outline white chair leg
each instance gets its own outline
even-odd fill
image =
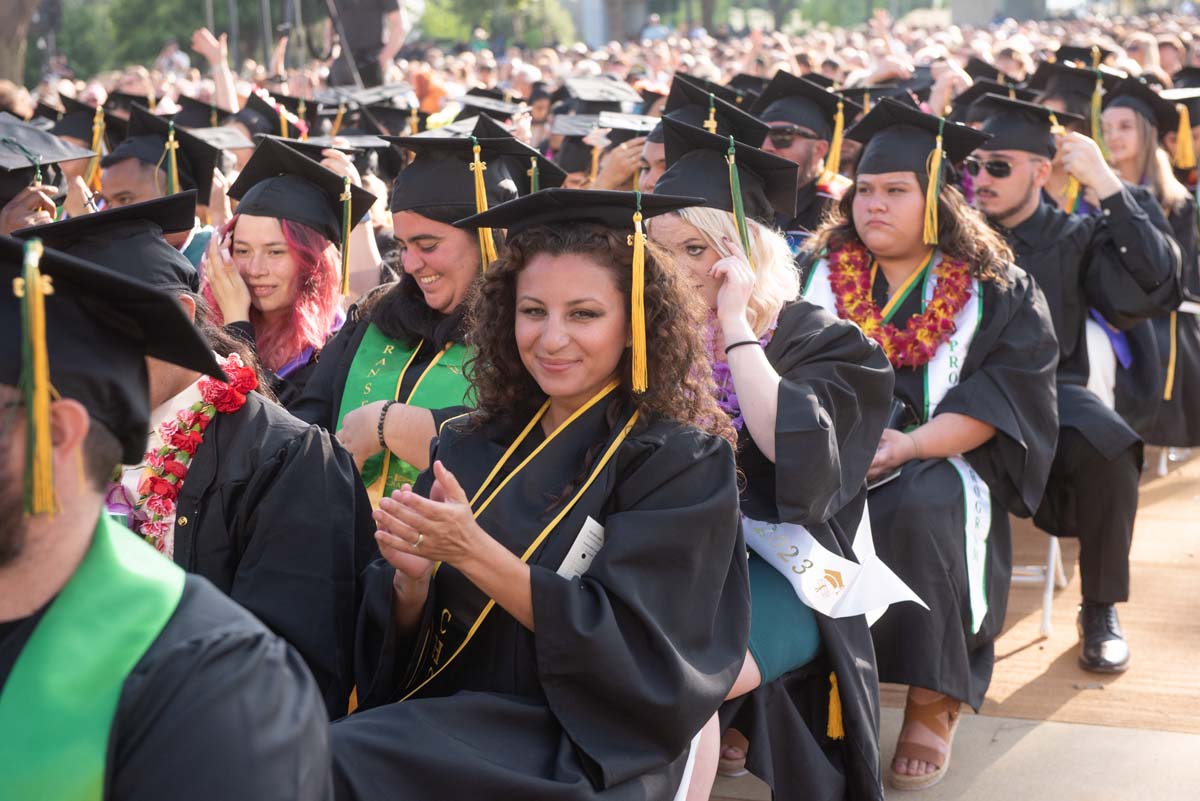
[[[1169,469],[1169,450],[1165,447],[1160,449],[1160,455],[1158,463],[1157,474],[1160,478],[1168,475]]]
[[[1053,553],[1054,565],[1055,585],[1056,589],[1065,589],[1068,583],[1066,578],[1062,556],[1061,546],[1057,537],[1051,537],[1051,549]]]
[[[1060,549],[1057,537],[1050,535],[1044,578],[1042,613],[1040,632],[1043,637],[1050,638],[1052,631],[1052,622],[1051,617],[1053,602],[1054,590],[1058,582],[1058,578],[1062,570]]]

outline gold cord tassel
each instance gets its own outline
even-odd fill
[[[343,296],[349,295],[350,287],[349,265],[350,261],[350,238],[354,223],[352,219],[352,203],[351,180],[348,175],[343,177],[343,192],[339,198],[343,205],[343,214],[341,258],[341,284],[340,291]]]
[[[419,110],[417,106],[413,106],[410,111],[409,120],[409,135],[416,135],[419,131]]]
[[[297,106],[298,116],[300,120],[307,120],[307,107],[306,102],[302,97],[298,102]],[[300,129],[300,141],[308,141],[308,135],[307,126]]]
[[[1075,177],[1068,174],[1068,179],[1065,194],[1065,207],[1063,210],[1069,214],[1075,213],[1075,206],[1081,191],[1081,186],[1079,182]],[[1062,126],[1053,112],[1049,112],[1050,131],[1053,136],[1062,136],[1066,134],[1066,128]]]
[[[600,160],[602,153],[602,148],[597,146],[592,146],[591,151],[591,160],[589,172],[589,181],[594,183],[598,174]]]
[[[863,101],[862,103],[864,116],[871,111],[871,97],[869,91],[864,91],[863,96]]]
[[[718,124],[716,118],[715,99],[713,94],[709,92],[709,111],[707,120],[703,123],[703,127],[711,134],[717,134]]]
[[[174,122],[169,122],[167,141],[165,146],[167,158],[167,195],[173,195],[180,191],[177,155],[179,143],[176,139]]]
[[[103,142],[106,128],[103,107],[97,106],[93,118],[91,148],[97,155],[90,159],[85,174],[85,182],[90,190],[94,193],[102,191],[100,160],[103,147]]]
[[[840,172],[840,160],[844,134],[844,103],[840,99],[837,104],[837,110],[834,117],[834,125],[828,153],[826,157],[824,171],[825,180],[829,180]]]
[[[648,388],[648,361],[645,310],[645,236],[642,228],[641,193],[635,192],[636,208],[633,218],[634,232],[627,240],[633,247],[632,270],[631,309],[632,357],[631,359],[632,387],[635,394],[644,393]]]
[[[24,243],[23,276],[13,280],[13,294],[21,299],[22,325],[22,365],[20,384],[25,399],[28,428],[24,496],[26,513],[32,515],[51,514],[58,510],[53,478],[53,448],[50,419],[51,389],[47,347],[44,296],[53,293],[52,279],[40,272],[39,265],[43,250],[41,240],[33,239]]]
[[[1102,131],[1102,106],[1103,82],[1098,71],[1097,73],[1096,82],[1091,99],[1090,112],[1091,136],[1098,145],[1106,161],[1111,161],[1111,155],[1104,141]]]
[[[842,740],[845,736],[842,707],[839,688],[836,674],[832,671],[829,675],[830,686],[826,736],[833,740]]]
[[[940,193],[940,180],[943,155],[942,151],[943,145],[942,131],[944,124],[944,119],[939,126],[939,132],[936,139],[935,148],[930,154],[927,160],[927,187],[925,203],[923,238],[924,244],[934,246],[938,245],[938,201]]]
[[[150,91],[147,95],[148,107],[151,113],[155,113],[157,100],[154,92]]]
[[[1188,108],[1185,104],[1179,103],[1176,107],[1180,119],[1177,131],[1177,138],[1173,156],[1173,163],[1176,168],[1183,170],[1189,170],[1195,168],[1197,164],[1195,149],[1192,136],[1190,116]]]
[[[530,169],[526,171],[527,175],[530,179],[530,194],[535,193],[539,191],[540,187],[540,172],[537,157],[530,157]]]
[[[485,183],[483,173],[487,168],[487,164],[480,159],[481,147],[475,137],[471,137],[472,145],[473,161],[470,168],[474,175],[475,200],[476,212],[481,213],[488,210],[488,206]],[[491,228],[479,228],[478,232],[482,262],[482,269],[486,270],[497,258],[496,250]]]
[[[336,116],[330,131],[330,136],[333,137],[337,136],[341,129],[346,111],[346,107],[344,102],[339,103],[339,104]]]

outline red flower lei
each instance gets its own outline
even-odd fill
[[[949,340],[956,330],[955,319],[971,297],[972,278],[968,265],[962,261],[943,258],[936,269],[938,277],[933,296],[922,315],[911,315],[903,331],[893,324],[883,322],[882,312],[872,300],[870,257],[866,247],[861,244],[848,244],[829,254],[828,260],[831,288],[835,296],[838,316],[856,323],[866,335],[880,344],[893,367],[919,367],[928,363],[942,344]]]
[[[204,432],[217,413],[231,414],[245,405],[247,394],[258,387],[255,371],[243,363],[235,352],[226,358],[218,360],[230,381],[226,383],[207,377],[200,379],[198,386],[202,400],[179,412],[174,420],[164,421],[157,430],[164,445],[145,454],[147,465],[138,488],[139,500],[135,503],[131,527],[147,541],[169,557],[173,556],[173,536],[177,500],[191,460],[202,441]]]

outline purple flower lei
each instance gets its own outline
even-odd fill
[[[744,422],[736,389],[728,363],[723,353],[718,354],[715,344],[718,325],[714,316],[710,316],[707,332],[707,343],[713,366],[712,373],[715,386],[715,394],[718,406],[731,417],[731,425],[739,432],[744,428]],[[770,342],[778,323],[777,318],[771,324],[765,334],[759,340],[759,344],[765,349]]]

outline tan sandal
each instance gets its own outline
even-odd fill
[[[746,767],[746,756],[749,744],[747,740],[736,729],[729,729],[723,734],[720,746],[720,755],[717,771],[718,775],[730,778],[734,778],[746,775],[748,771]],[[727,752],[734,752],[737,756],[726,756]]]
[[[931,747],[901,740],[897,744],[896,751],[888,770],[890,783],[893,788],[901,790],[922,790],[933,786],[943,779],[949,767],[954,737],[960,717],[961,702],[947,696],[935,701],[920,703],[914,700],[910,694],[906,700],[903,727],[913,722],[922,724],[947,745],[944,754]],[[899,773],[893,767],[896,759],[917,760],[931,764],[937,767],[933,772],[918,776]],[[949,727],[942,723],[941,717],[944,712],[948,715]]]

